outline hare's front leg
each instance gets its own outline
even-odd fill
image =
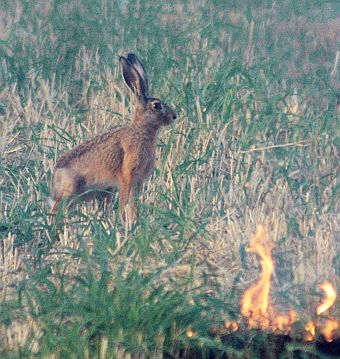
[[[134,198],[134,192],[133,188],[132,181],[122,181],[120,187],[120,196],[119,211],[120,217],[122,221],[127,223],[129,228],[137,219],[137,207],[133,200]]]
[[[137,217],[137,210],[135,204],[133,203],[134,195],[134,167],[131,162],[132,161],[128,161],[124,163],[123,168],[121,173],[118,177],[119,193],[119,211],[121,219],[129,224],[129,228],[132,223],[136,221]]]

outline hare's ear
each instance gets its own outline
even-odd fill
[[[130,53],[127,55],[127,59],[131,65],[135,68],[144,82],[144,84],[146,91],[146,96],[148,96],[149,92],[149,83],[147,75],[145,68],[136,55],[132,53]]]
[[[140,100],[145,100],[147,96],[147,93],[144,81],[143,80],[137,71],[130,63],[127,59],[122,56],[121,55],[120,60],[121,69],[124,80],[126,84]]]

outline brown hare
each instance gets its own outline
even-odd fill
[[[139,190],[143,182],[151,172],[155,161],[156,139],[159,128],[172,123],[176,118],[176,114],[170,107],[160,100],[149,96],[149,84],[147,75],[144,67],[135,54],[129,53],[126,58],[121,56],[119,60],[124,81],[134,94],[135,100],[135,110],[131,124],[100,135],[76,147],[59,158],[56,164],[51,186],[52,200],[52,214],[56,211],[61,200],[66,197],[70,199],[75,195],[81,194],[92,189],[110,189],[116,185],[119,187],[119,196],[120,214],[124,217],[126,204],[132,200],[135,191]],[[133,205],[133,216],[132,221],[136,216],[136,209]]]

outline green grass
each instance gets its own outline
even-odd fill
[[[316,347],[297,340],[285,345],[268,333],[248,330],[239,314],[239,297],[259,276],[258,258],[244,251],[258,224],[263,224],[276,244],[274,255],[276,270],[270,298],[276,305],[297,310],[302,323],[313,316],[321,295],[316,289],[319,282],[328,279],[340,288],[338,165],[339,161],[339,65],[336,60],[339,49],[339,7],[336,1],[213,1],[137,2],[72,0],[37,2],[4,0],[0,6],[0,356],[4,358],[30,357],[53,358],[177,358],[181,357],[276,358],[299,358],[324,357]],[[109,216],[96,203],[78,205],[66,213],[61,213],[52,225],[47,201],[53,167],[58,156],[85,140],[116,126],[128,123],[132,109],[128,92],[123,83],[118,66],[118,55],[134,52],[144,61],[151,80],[152,94],[177,109],[178,119],[172,127],[162,130],[158,142],[156,166],[139,199],[141,216],[131,231],[119,223],[115,209]],[[240,321],[241,330],[231,335],[211,335],[211,328],[228,319]],[[340,310],[338,302],[330,314],[339,318]],[[187,335],[189,328],[196,334],[192,338]],[[56,228],[61,241],[56,240]]]

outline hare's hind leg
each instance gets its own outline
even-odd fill
[[[59,204],[63,198],[70,198],[74,195],[83,193],[85,189],[86,185],[84,177],[79,175],[73,170],[69,168],[59,168],[55,171],[52,182],[52,186],[53,200],[57,203],[53,208],[57,209]]]
[[[60,206],[61,203],[64,202],[67,208],[72,197],[74,195],[78,193],[82,193],[84,188],[85,182],[84,178],[71,169],[67,168],[58,168],[55,172],[52,181],[52,204],[50,212],[51,216],[51,225],[53,225],[53,229],[56,240],[60,240],[60,232],[59,227],[64,225],[64,220],[62,215],[58,213],[60,208],[65,208],[65,205]],[[66,201],[62,200],[66,199]]]
[[[51,206],[50,213],[52,216],[51,218],[52,222],[55,222],[55,217],[60,207],[60,204],[65,197],[68,203],[71,197],[79,191],[80,185],[79,177],[72,170],[65,168],[58,168],[55,172],[52,181],[52,197],[49,202]]]

